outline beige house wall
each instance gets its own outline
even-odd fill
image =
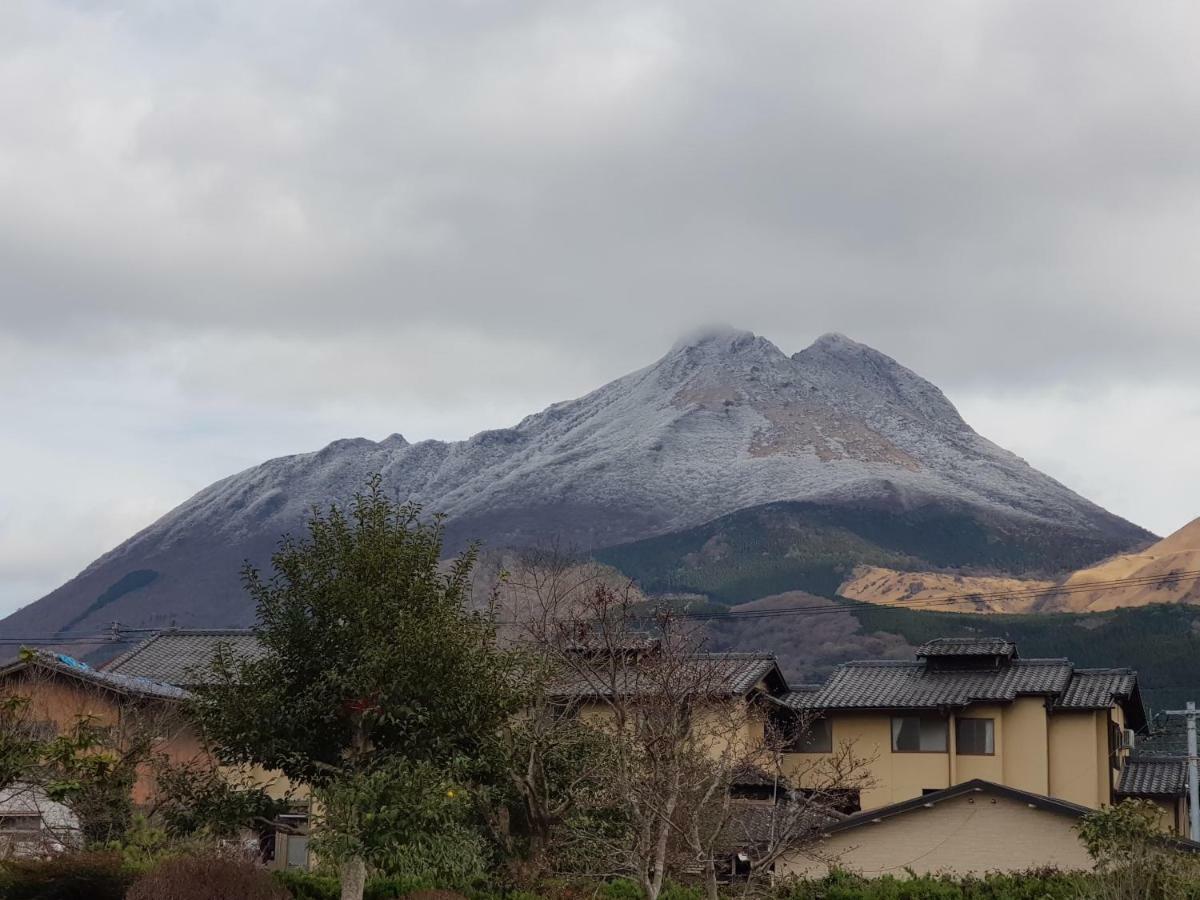
[[[1050,757],[1050,794],[1055,797],[1079,804],[1096,808],[1111,801],[1108,755],[1107,715],[1097,711],[1075,712],[1063,712],[1059,711],[1049,718]]]
[[[924,791],[944,788],[978,778],[1034,793],[1054,797],[1094,808],[1112,803],[1112,788],[1120,774],[1111,765],[1108,732],[1110,717],[1121,727],[1125,723],[1120,709],[1072,712],[1048,712],[1042,697],[1021,697],[1009,704],[976,704],[947,716],[949,751],[932,753],[896,753],[891,750],[891,711],[860,713],[829,712],[834,746],[852,744],[856,756],[868,760],[866,767],[868,786],[861,791],[861,804],[864,811],[921,796]],[[994,755],[957,754],[955,724],[959,717],[994,719]],[[788,753],[785,759],[785,771],[802,787],[818,784],[827,754]]]
[[[810,853],[799,853],[784,859],[778,866],[780,874],[814,878],[826,874],[832,864],[871,877],[886,875],[904,876],[909,869],[919,875],[945,871],[961,874],[1026,870],[1041,867],[1075,870],[1092,869],[1092,862],[1073,829],[1076,820],[1068,816],[1039,809],[1008,798],[981,792],[890,817],[877,824],[870,823],[827,837]]]

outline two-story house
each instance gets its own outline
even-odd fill
[[[870,783],[859,798],[863,811],[902,801],[978,779],[1096,809],[1115,801],[1124,765],[1134,743],[1134,734],[1146,727],[1146,715],[1139,692],[1136,673],[1126,668],[1081,669],[1065,659],[1021,659],[1015,644],[1004,640],[937,639],[919,647],[914,661],[858,661],[841,665],[824,684],[799,687],[773,699],[787,715],[803,719],[805,726],[790,755],[798,772],[813,755],[830,754],[837,745],[853,744],[856,753],[869,761]],[[1167,817],[1172,826],[1178,819],[1172,806]]]

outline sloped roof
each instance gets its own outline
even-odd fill
[[[916,657],[933,657],[994,656],[1017,657],[1016,644],[1008,640],[992,638],[969,639],[955,638],[938,638],[929,641],[920,646],[916,652]]]
[[[1071,679],[1073,668],[1066,659],[1017,659],[997,669],[948,670],[930,669],[923,662],[885,661],[857,661],[841,665],[817,691],[793,691],[779,698],[786,706],[797,709],[933,709],[945,706],[962,706],[977,702],[1008,702],[1021,695],[1040,695],[1057,696],[1065,690]]]
[[[583,662],[566,677],[555,693],[565,697],[596,697],[653,692],[672,688],[672,680],[677,689],[694,688],[705,693],[745,696],[762,680],[774,674],[782,685],[786,685],[774,654],[740,653],[699,653],[690,657],[687,666],[674,666],[668,671],[655,668],[654,657],[650,656],[611,672],[603,662]]]
[[[852,815],[825,828],[823,833],[831,834],[855,828],[865,824],[877,823],[890,817],[928,808],[940,802],[962,796],[979,793],[993,794],[1022,802],[1032,807],[1079,819],[1095,811],[1091,808],[1047,796],[1029,792],[981,779],[973,779],[938,791]]]
[[[209,630],[170,630],[157,633],[107,664],[102,671],[110,674],[147,678],[175,685],[192,685],[207,681],[207,669],[219,645],[227,644],[235,656],[247,659],[258,659],[262,654],[262,648],[253,633],[247,630],[213,629]]]
[[[1126,761],[1116,790],[1118,794],[1129,796],[1166,796],[1177,797],[1185,795],[1187,788],[1187,760],[1181,757],[1134,757]]]
[[[1075,669],[1066,689],[1055,705],[1060,708],[1089,709],[1100,709],[1110,707],[1115,699],[1126,699],[1133,695],[1137,685],[1136,673],[1130,668],[1112,668],[1110,669]]]
[[[119,693],[156,699],[176,701],[185,699],[188,695],[187,691],[175,685],[147,678],[95,669],[69,656],[39,652],[29,659],[16,660],[0,669],[0,675],[5,675],[31,666],[35,666]]]

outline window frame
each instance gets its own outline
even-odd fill
[[[918,754],[916,753],[945,754],[949,753],[949,721],[947,717],[918,713],[894,715],[890,715],[891,747],[891,753]],[[897,746],[897,739],[899,735],[896,722],[903,719],[916,719],[920,723],[926,721],[933,721],[941,724],[943,731],[943,746],[939,749],[902,749]],[[920,743],[920,724],[918,724],[918,743]]]
[[[789,741],[787,752],[811,755],[833,753],[833,747],[832,720],[824,715],[811,720],[802,732]],[[822,727],[824,731],[824,739],[820,748],[816,749],[811,749],[805,745],[805,738],[812,739],[814,727]]]
[[[982,716],[955,717],[955,754],[959,756],[981,756],[986,757],[995,756],[995,718]],[[991,751],[963,751],[960,736],[959,727],[962,722],[985,722],[990,724],[988,731],[991,747]],[[985,745],[990,742],[985,740]]]
[[[35,812],[22,811],[0,813],[0,837],[9,839],[16,838],[27,838],[40,835],[45,829],[45,824],[42,814]],[[32,823],[34,827],[12,827],[12,824],[18,820],[27,823]]]

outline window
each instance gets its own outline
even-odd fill
[[[960,755],[994,755],[994,720],[990,718],[958,718],[956,722],[956,752]]]
[[[948,728],[946,719],[934,716],[898,716],[892,718],[892,752],[947,752]]]
[[[796,735],[789,748],[790,752],[807,753],[827,753],[832,752],[832,724],[829,718],[818,718],[811,721]]]
[[[11,836],[19,836],[33,834],[40,832],[42,828],[42,817],[37,814],[0,814],[0,834]]]

